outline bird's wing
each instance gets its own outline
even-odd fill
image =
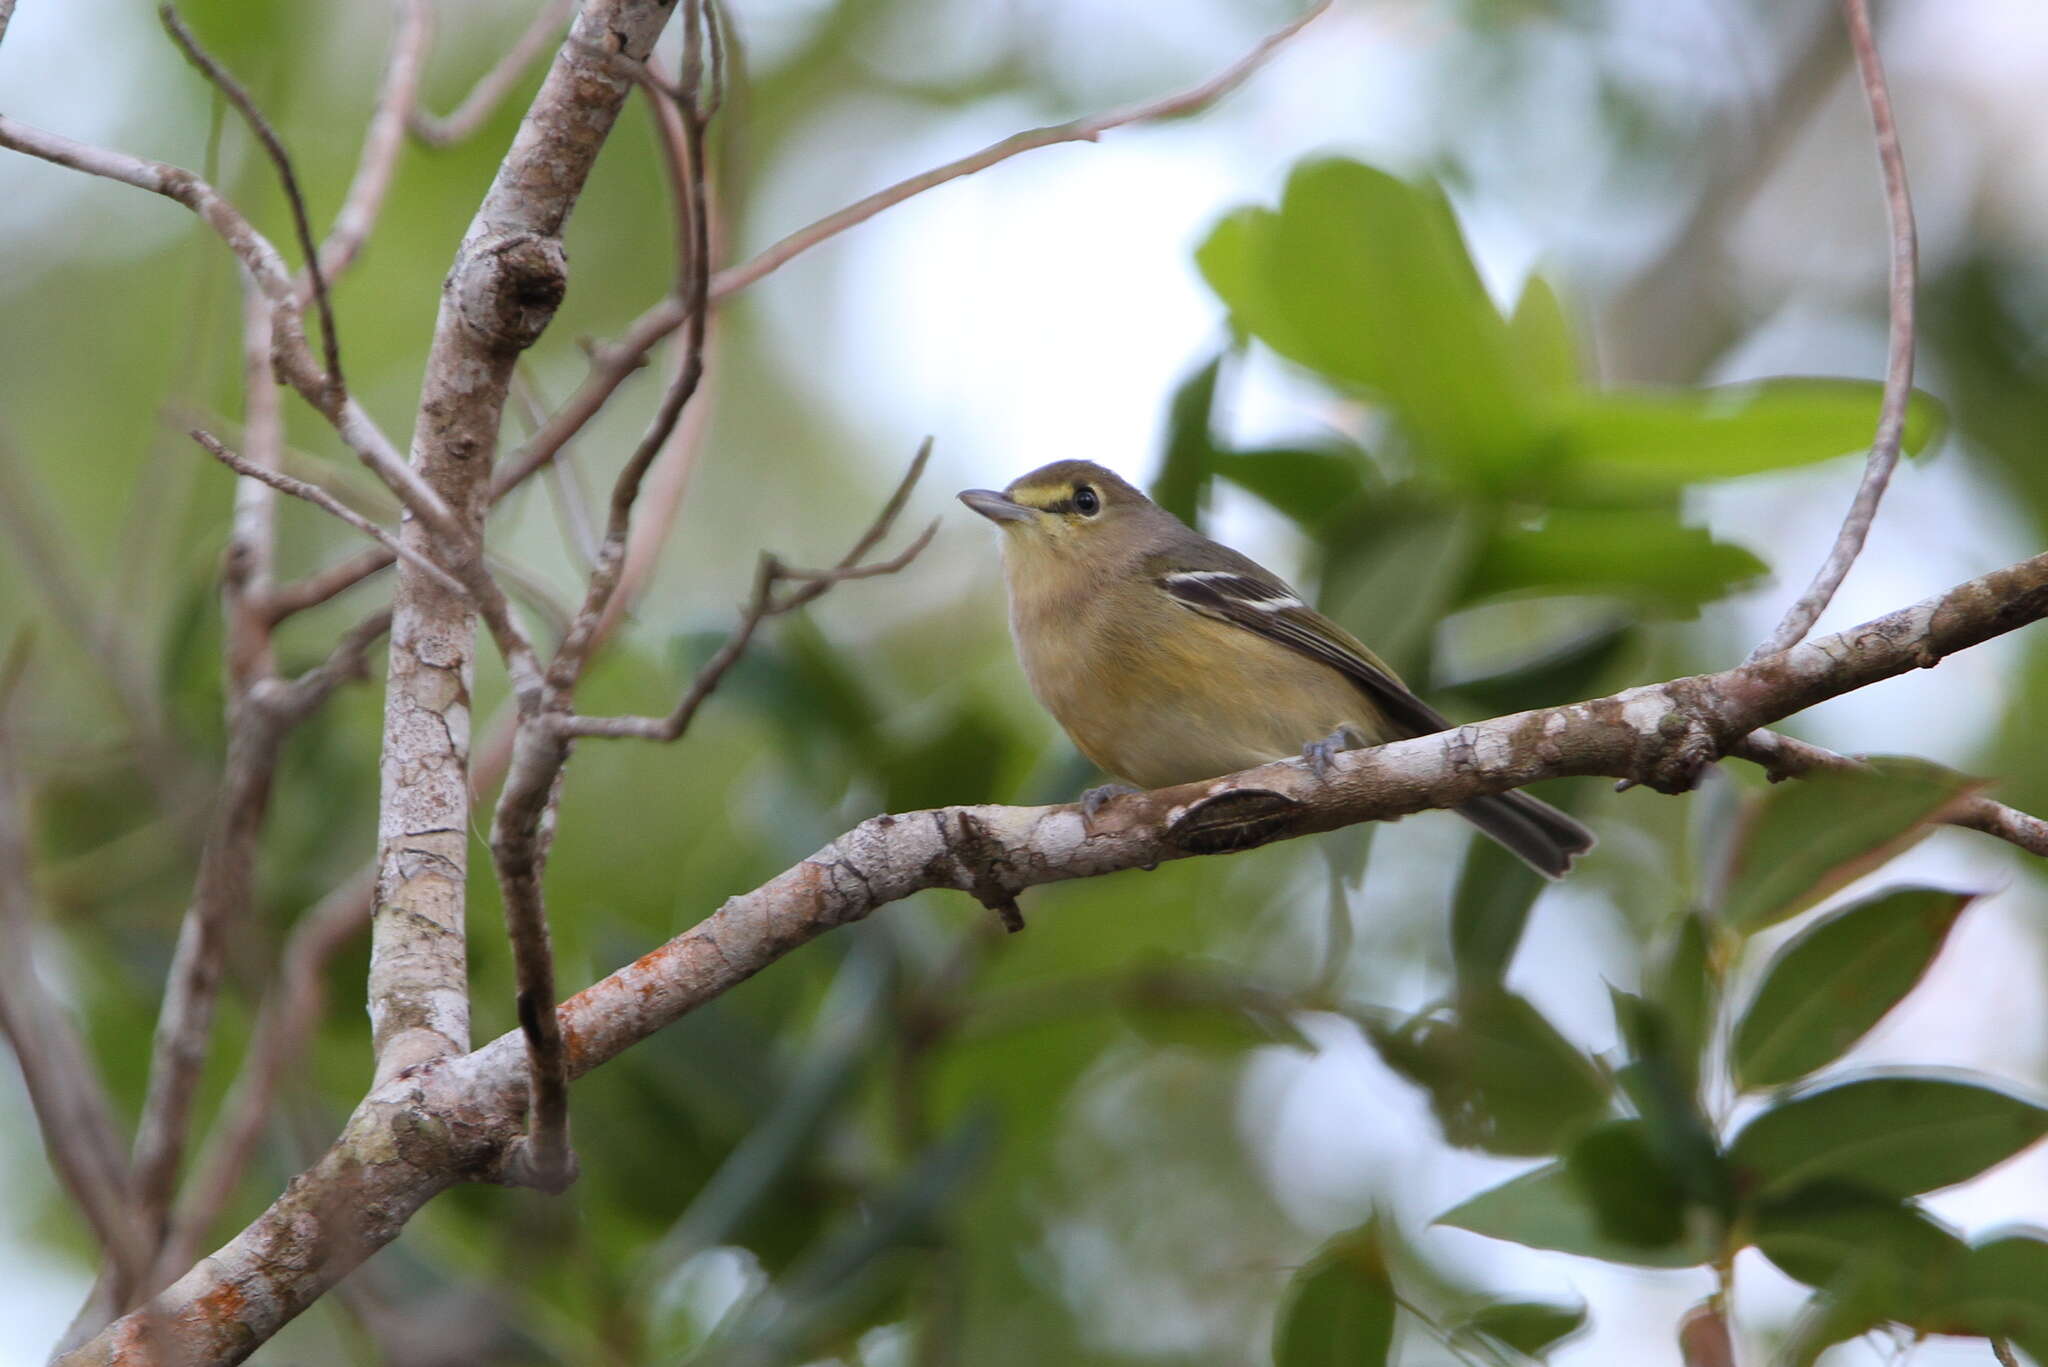
[[[1212,543],[1206,549],[1211,567],[1170,569],[1157,573],[1157,582],[1171,596],[1191,610],[1255,633],[1333,668],[1355,683],[1392,722],[1418,736],[1450,729],[1451,723],[1418,697],[1352,635],[1300,599],[1288,585],[1247,558]]]

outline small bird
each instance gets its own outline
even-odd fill
[[[1081,800],[1089,817],[1117,794],[1213,778],[1299,753],[1320,776],[1340,750],[1443,731],[1451,726],[1356,638],[1305,603],[1286,583],[1244,555],[1200,535],[1110,470],[1088,461],[1066,459],[1025,474],[1002,491],[967,489],[959,500],[999,527],[1013,638],[1033,691],[1087,758],[1121,782],[1090,790]],[[1456,811],[1541,873],[1555,879],[1595,843],[1593,833],[1561,811],[1521,792],[1512,791],[1466,801]]]

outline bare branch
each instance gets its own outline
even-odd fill
[[[969,156],[901,182],[788,235],[747,262],[713,273],[708,284],[709,301],[714,304],[750,286],[803,252],[928,189],[990,167],[1021,153],[1067,141],[1093,141],[1114,128],[1194,114],[1234,90],[1281,45],[1327,9],[1330,0],[1319,0],[1298,19],[1263,39],[1255,48],[1216,76],[1184,91],[1058,125],[1019,133]],[[529,477],[590,421],[627,377],[641,367],[648,351],[684,324],[692,311],[681,293],[664,297],[635,320],[617,342],[594,349],[591,370],[579,388],[540,431],[504,462],[493,483],[498,495]]]
[[[370,654],[377,642],[389,631],[392,614],[390,608],[373,611],[340,637],[326,659],[287,684],[272,683],[263,701],[286,725],[296,724],[308,717],[343,685],[368,679]]]
[[[554,1010],[554,977],[551,944],[541,884],[568,750],[568,739],[541,718],[523,720],[515,735],[510,769],[494,815],[491,837],[493,859],[515,962],[518,1018],[526,1049],[529,1094],[525,1134],[507,1169],[512,1179],[550,1191],[562,1191],[573,1179],[576,1167],[569,1139],[567,1060],[559,1023]]]
[[[531,23],[499,61],[476,84],[452,112],[443,119],[417,107],[410,113],[409,126],[414,137],[431,146],[444,147],[463,140],[475,133],[516,86],[526,71],[556,40],[576,8],[576,0],[547,0]]]
[[[1632,777],[1667,790],[1692,782],[1725,744],[1826,699],[1893,677],[2048,616],[2048,554],[1990,573],[1923,602],[1753,664],[1341,754],[1321,779],[1292,759],[1227,777],[1115,799],[1088,822],[1077,807],[955,807],[871,818],[754,891],[730,899],[699,924],[563,1003],[557,1011],[571,1077],[586,1073],[819,936],[921,890],[940,888],[1013,896],[1031,886],[1136,869],[1460,803],[1552,776]],[[423,1204],[461,1179],[499,1172],[518,1140],[528,1105],[527,1041],[515,1031],[474,1052],[386,1079],[359,1107],[335,1145],[254,1223],[184,1276],[152,1306],[180,1350],[221,1362],[240,1361],[398,1231]],[[142,1332],[143,1317],[133,1314],[62,1360],[59,1367],[109,1363]]]
[[[1843,755],[1771,730],[1759,730],[1735,743],[1728,751],[1732,756],[1749,760],[1763,767],[1775,782],[1817,770],[1855,771],[1867,767],[1861,759]],[[1966,798],[1942,817],[1944,823],[1989,834],[2032,854],[2048,857],[2048,822],[1979,794]]]
[[[936,520],[898,556],[870,565],[862,559],[887,535],[928,462],[933,442],[927,437],[883,509],[843,559],[829,571],[786,570],[773,555],[762,556],[750,598],[740,620],[718,651],[701,667],[675,709],[665,717],[562,717],[557,724],[566,735],[605,738],[632,738],[671,742],[683,735],[700,708],[745,651],[762,622],[770,617],[794,611],[813,601],[840,581],[895,573],[906,567],[929,543],[938,528]],[[778,598],[777,585],[794,579],[801,586]]]
[[[1805,594],[1790,608],[1774,633],[1751,654],[1752,661],[1784,650],[1804,637],[1831,600],[1861,550],[1898,459],[1913,386],[1917,273],[1917,239],[1914,215],[1899,139],[1881,59],[1872,33],[1867,0],[1842,0],[1843,10],[1871,114],[1883,176],[1891,235],[1889,302],[1889,353],[1884,393],[1877,430],[1859,487],[1833,546]]]
[[[325,969],[330,960],[369,927],[375,868],[366,868],[300,917],[285,946],[274,985],[266,995],[251,1034],[250,1052],[224,1103],[220,1121],[197,1165],[158,1263],[166,1278],[191,1264],[211,1228],[233,1196],[272,1114],[278,1087],[317,1029],[326,1006]]]
[[[379,547],[366,549],[309,576],[278,587],[267,598],[273,622],[326,603],[395,563],[396,558],[389,550]]]
[[[664,141],[678,220],[678,287],[688,304],[688,324],[679,368],[649,428],[622,467],[612,493],[607,528],[583,601],[548,670],[548,687],[562,695],[572,690],[588,659],[622,574],[634,507],[647,472],[668,441],[702,380],[709,281],[709,219],[705,167],[705,125],[698,104],[698,48],[702,6],[697,0],[685,4],[685,88],[673,99],[649,77],[644,64],[619,62],[650,95]]]
[[[2003,1367],[2020,1367],[2018,1359],[2009,1343],[2001,1338],[1994,1338],[1989,1341],[1996,1360]]]
[[[334,392],[305,344],[291,277],[278,251],[209,183],[188,170],[95,147],[0,116],[0,146],[65,167],[145,189],[187,206],[223,239],[272,302],[278,374],[331,423],[342,440],[421,521],[454,544],[462,544],[461,529],[444,502],[406,461],[357,401]]]
[[[326,378],[331,403],[338,404],[346,391],[340,360],[338,335],[318,247],[313,238],[307,206],[288,152],[278,134],[255,104],[245,87],[198,42],[168,0],[157,9],[163,27],[186,57],[236,108],[274,165],[284,191],[322,325]]]
[[[244,459],[203,429],[193,428],[187,434],[217,460],[244,477],[308,502],[361,532],[425,574],[452,594],[466,594],[467,590],[455,576],[423,555],[402,544],[397,536],[358,513],[318,486]]]
[[[274,672],[271,644],[271,620],[265,601],[271,587],[275,554],[275,488],[259,476],[236,480],[232,525],[223,577],[226,671],[231,687],[239,691]],[[272,309],[255,284],[245,281],[243,291],[243,335],[244,441],[249,467],[274,473],[281,464],[284,431],[281,403],[272,370]]]
[[[417,472],[460,517],[465,546],[478,547],[490,500],[492,461],[515,360],[544,331],[566,287],[566,258],[559,235],[631,86],[599,52],[644,61],[671,10],[657,0],[589,0],[579,14],[465,235],[448,278],[422,385],[414,452]],[[369,990],[379,1080],[468,1047],[468,995],[463,936],[467,863],[469,687],[475,644],[469,602],[401,563],[394,606],[380,805],[379,877]],[[523,712],[539,704],[538,668],[479,559],[477,576],[456,565],[512,669]],[[423,552],[428,529],[409,523],[400,535]]]
[[[230,698],[227,757],[191,901],[181,927],[153,1039],[149,1079],[134,1147],[135,1195],[140,1215],[154,1227],[163,1219],[173,1194],[211,1032],[227,934],[247,919],[258,839],[267,813],[271,781],[285,728],[250,697]]]
[[[65,1009],[46,992],[36,973],[29,859],[15,787],[15,757],[0,750],[0,1029],[12,1044],[53,1171],[86,1219],[107,1258],[107,1266],[117,1288],[137,1288],[147,1271],[154,1240],[133,1202],[132,1180],[100,1073]],[[10,650],[8,677],[20,677],[13,667],[23,654]]]
[[[1328,9],[1330,0],[1319,0],[1299,17],[1262,39],[1253,49],[1216,75],[1186,90],[1063,123],[1020,132],[962,158],[896,183],[789,235],[742,264],[716,273],[710,289],[714,302],[747,287],[809,249],[927,190],[988,168],[1021,153],[1065,142],[1097,140],[1104,132],[1136,123],[1155,122],[1197,113],[1237,88],[1280,46]]]
[[[585,493],[572,468],[566,450],[547,466],[548,488],[564,542],[572,557],[587,568],[595,563],[598,546]],[[514,374],[511,392],[529,437],[547,421],[547,411],[532,377],[523,365]]]
[[[397,21],[384,79],[363,143],[357,167],[325,241],[311,261],[330,283],[347,270],[366,242],[382,210],[404,141],[407,124],[417,110],[419,89],[431,32],[431,16],[426,0],[396,0]],[[314,272],[309,268],[301,300],[312,290]]]

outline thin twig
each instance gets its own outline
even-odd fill
[[[1776,781],[1818,770],[1858,770],[1866,768],[1865,762],[1771,730],[1758,730],[1729,747],[1728,754],[1758,764]],[[2048,856],[2048,822],[1978,794],[1968,798],[1944,814],[1942,822],[1991,835],[2035,855]]]
[[[368,679],[370,657],[375,644],[389,631],[393,611],[387,607],[373,611],[342,635],[322,662],[287,683],[280,683],[264,700],[274,714],[288,725],[304,720],[342,685]]]
[[[576,8],[577,0],[548,0],[511,48],[475,85],[448,116],[438,117],[422,108],[414,108],[409,117],[409,128],[414,137],[429,146],[445,147],[473,135],[521,80],[527,68],[552,45]]]
[[[107,1258],[107,1269],[122,1294],[138,1285],[147,1270],[154,1239],[134,1204],[132,1181],[101,1075],[64,1007],[47,993],[36,973],[28,849],[14,785],[15,756],[0,752],[0,1030],[12,1044],[51,1167],[85,1217]],[[19,677],[13,666],[26,656],[19,638],[9,653],[9,678]]]
[[[387,549],[372,547],[353,554],[347,558],[301,579],[278,586],[269,596],[268,605],[273,621],[277,622],[297,613],[322,605],[394,564],[397,558]]]
[[[1995,1357],[2001,1367],[2020,1367],[2019,1361],[2009,1343],[2001,1338],[1991,1338],[1989,1342]]]
[[[213,230],[244,265],[276,308],[273,319],[278,374],[331,423],[340,438],[385,484],[414,515],[452,545],[464,545],[465,531],[444,502],[355,399],[335,393],[306,346],[291,275],[275,247],[212,185],[189,170],[101,148],[22,123],[0,113],[0,146],[64,167],[144,189],[186,206]]]
[[[14,11],[16,0],[0,0],[0,41],[3,41]]]
[[[1914,215],[1899,138],[1881,59],[1872,33],[1867,0],[1842,0],[1843,10],[1870,111],[1884,183],[1891,234],[1889,300],[1889,352],[1884,393],[1876,434],[1859,487],[1833,546],[1806,592],[1789,610],[1773,634],[1751,653],[1752,661],[1784,651],[1803,638],[1828,605],[1861,550],[1898,459],[1913,385],[1916,325],[1917,243]]]
[[[598,548],[596,534],[591,522],[587,498],[568,454],[565,450],[547,467],[548,485],[562,538],[571,555],[587,568],[595,563]],[[511,390],[529,437],[547,421],[547,412],[536,383],[523,361],[514,373]]]
[[[665,148],[676,212],[678,288],[687,301],[688,319],[681,362],[651,425],[625,463],[613,486],[606,531],[582,603],[548,670],[548,687],[557,694],[568,694],[582,673],[622,576],[635,504],[648,469],[664,448],[701,383],[708,308],[710,241],[705,159],[705,121],[699,101],[701,0],[690,0],[685,8],[684,84],[674,99],[652,80],[644,64],[615,59],[651,97]]]
[[[351,509],[319,486],[253,463],[241,457],[203,429],[193,428],[187,434],[213,457],[237,473],[303,500],[325,511],[379,543],[394,555],[414,565],[450,592],[465,595],[468,591],[463,582],[447,570],[403,545],[396,535]]]
[[[326,373],[331,402],[339,403],[346,390],[340,360],[338,335],[318,247],[312,233],[307,206],[289,154],[279,136],[238,80],[198,42],[177,12],[176,7],[167,0],[157,10],[163,27],[188,60],[234,105],[274,165],[290,209],[296,236],[310,277],[313,296],[322,326]]]
[[[1154,122],[1196,113],[1237,88],[1280,46],[1328,9],[1331,0],[1318,0],[1301,16],[1271,33],[1223,71],[1186,90],[1055,125],[1020,132],[962,158],[896,183],[789,235],[741,265],[719,272],[712,281],[711,294],[714,302],[757,281],[800,254],[891,207],[942,184],[988,168],[1023,152],[1070,141],[1096,141],[1103,132],[1135,123]]]
[[[1299,18],[1269,35],[1231,66],[1187,90],[1053,126],[1021,132],[970,155],[895,184],[792,233],[745,262],[711,274],[708,299],[713,305],[759,281],[807,250],[931,188],[993,166],[1018,154],[1063,142],[1093,141],[1114,128],[1194,114],[1232,91],[1269,58],[1273,51],[1329,8],[1330,0],[1319,0]],[[657,302],[632,323],[615,343],[594,349],[590,374],[541,431],[503,461],[493,479],[496,495],[528,478],[589,422],[626,378],[642,366],[648,351],[684,324],[692,312],[684,295],[673,294]]]
[[[935,520],[902,552],[885,562],[862,564],[863,558],[888,531],[926,465],[932,446],[927,438],[891,499],[846,557],[831,570],[789,572],[770,554],[761,558],[750,597],[738,623],[716,653],[699,670],[675,709],[665,717],[611,717],[569,716],[557,723],[565,735],[674,741],[685,732],[698,710],[744,653],[763,620],[803,608],[841,581],[901,571],[927,546],[938,528]],[[778,585],[795,578],[801,585],[786,595],[776,595]]]
[[[276,535],[276,487],[262,478],[246,477],[235,480],[232,529],[227,548],[223,593],[226,674],[231,687],[239,691],[274,672],[271,617],[266,600],[272,586]],[[243,444],[246,464],[272,473],[280,468],[284,435],[282,407],[272,368],[272,308],[259,289],[245,277],[243,292],[243,336],[242,357],[244,401]]]
[[[356,874],[298,919],[283,951],[274,985],[266,995],[251,1033],[251,1049],[222,1107],[222,1117],[197,1163],[158,1261],[160,1277],[188,1267],[236,1190],[273,1111],[278,1088],[319,1025],[325,1006],[325,968],[329,961],[367,929],[375,885],[374,866]]]
[[[314,265],[330,285],[351,265],[369,237],[382,210],[405,139],[407,125],[417,109],[420,83],[431,33],[431,13],[425,0],[397,0],[397,20],[384,79],[362,143],[357,166],[329,232],[309,266],[301,303],[314,286]]]

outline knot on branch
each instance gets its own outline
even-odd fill
[[[1653,731],[1639,736],[1636,759],[1636,780],[1663,794],[1674,795],[1691,791],[1698,783],[1704,771],[1724,754],[1727,742],[1712,712],[1697,700],[1682,693],[1677,683],[1667,690],[1677,704],[1659,718]]]
[[[560,239],[524,232],[475,244],[463,254],[450,279],[462,320],[493,349],[519,352],[531,346],[546,328],[567,293],[567,256]]]

